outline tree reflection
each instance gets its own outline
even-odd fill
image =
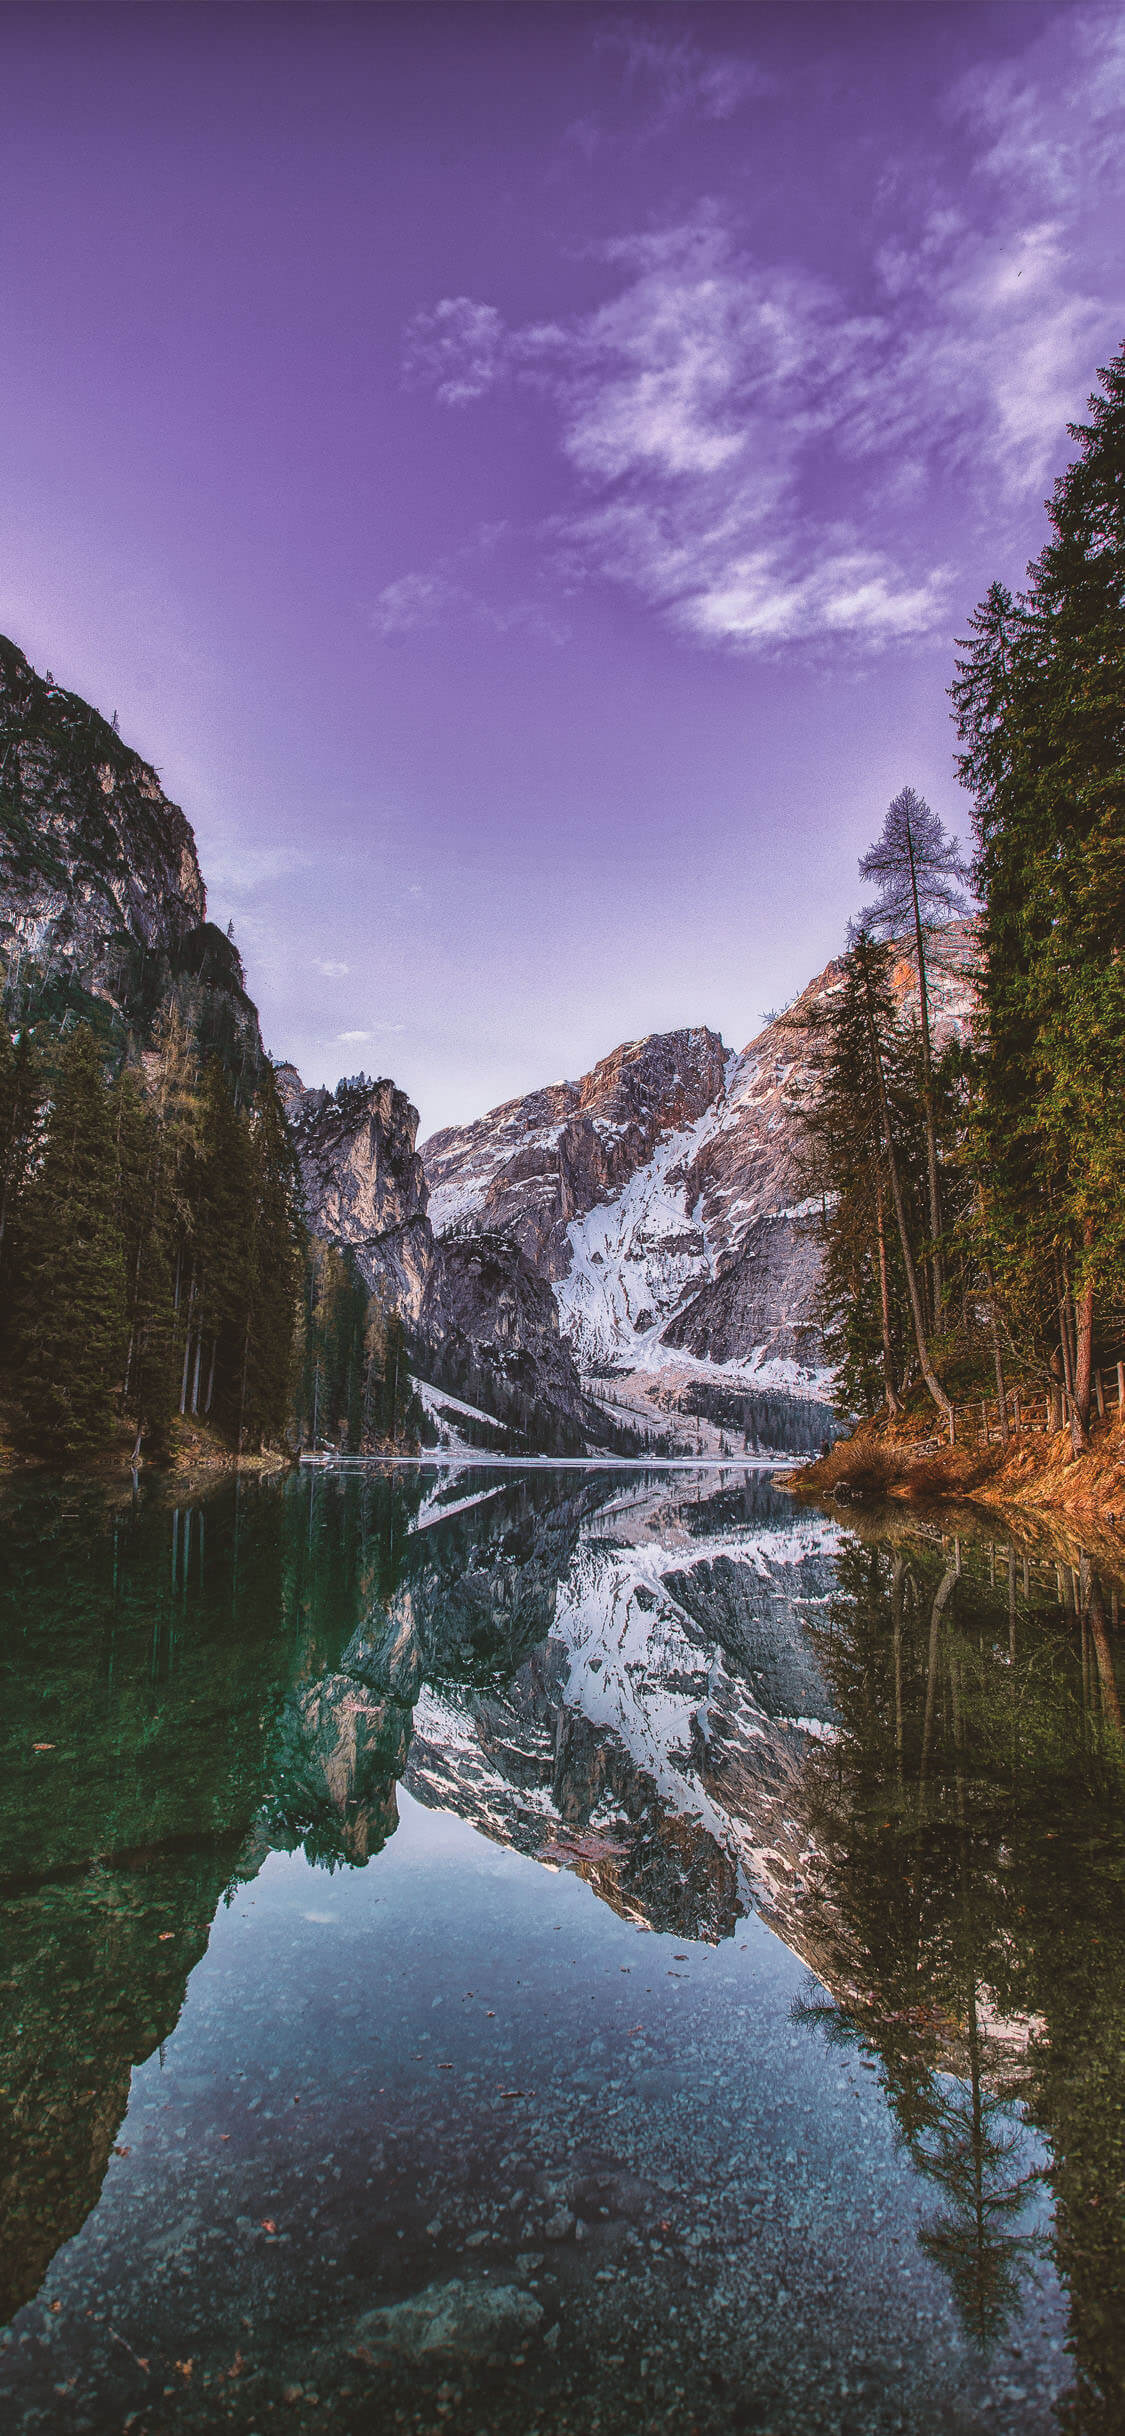
[[[318,1866],[364,1865],[393,1834],[424,1662],[490,1679],[545,1629],[579,1522],[551,1479],[513,1482],[481,1521],[460,1492],[407,1473],[221,1484],[204,1496],[176,1483],[130,1495],[86,1479],[15,1481],[0,1494],[4,1564],[0,1598],[0,2325],[36,2290],[53,2252],[95,2205],[128,2096],[131,2070],[173,2032],[218,1905],[260,1868],[272,1848],[298,1848]]]
[[[1019,2115],[1005,2099],[985,2086],[987,2044],[981,2037],[976,1988],[969,1993],[969,2078],[937,2073],[930,2075],[926,2127],[912,2140],[913,2155],[923,2173],[943,2190],[944,2204],[921,2229],[920,2246],[948,2275],[963,2323],[978,2343],[987,2344],[1001,2336],[1021,2297],[1022,2269],[1040,2244],[1039,2234],[1022,2225],[1027,2203],[1041,2179],[1039,2166],[1029,2161],[1029,2144]]]
[[[967,2333],[988,2346],[1009,2327],[1045,2237],[1068,2289],[1075,2379],[1062,2416],[1073,2436],[1111,2436],[1125,2385],[1125,1848],[1121,1824],[1125,1772],[1116,1589],[1097,1567],[887,1529],[852,1540],[839,1555],[838,1588],[817,1645],[841,1718],[837,1742],[814,1753],[805,1776],[810,1825],[821,1858],[804,1923],[839,2008],[811,2001],[801,2009],[834,2039],[863,2045],[878,2061],[902,2139],[919,2171],[941,2196],[920,2232],[921,2247],[945,2272]],[[1055,2202],[1049,2237],[1035,2223],[1044,2179]]]

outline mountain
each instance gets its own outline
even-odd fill
[[[306,1088],[293,1066],[276,1069],[313,1233],[352,1250],[366,1288],[403,1317],[423,1376],[449,1395],[496,1417],[525,1444],[569,1452],[625,1426],[664,1427],[677,1408],[693,1416],[692,1443],[743,1422],[734,1408],[703,1417],[702,1395],[769,1386],[815,1392],[824,1364],[814,1316],[819,1254],[803,1201],[793,1100],[807,1076],[804,1016],[840,985],[832,963],[739,1054],[703,1025],[625,1042],[578,1080],[550,1084],[417,1145],[418,1113],[391,1079],[351,1078],[331,1090]],[[84,1017],[131,1054],[149,1044],[159,1012],[173,996],[202,1054],[218,1053],[233,1080],[269,1074],[256,1013],[233,941],[210,923],[192,827],[147,764],[92,707],[35,672],[15,644],[0,639],[0,973],[12,1022]],[[971,932],[951,925],[931,972],[936,1038],[972,1020]],[[894,979],[905,1021],[917,1012],[917,973],[904,951]]]
[[[572,1266],[570,1226],[593,1208],[619,1195],[670,1135],[688,1132],[704,1115],[722,1089],[727,1056],[719,1037],[705,1028],[660,1035],[621,1046],[578,1082],[560,1083],[508,1103],[470,1126],[434,1134],[422,1148],[431,1199],[431,1221],[440,1234],[468,1218],[475,1227],[506,1229],[516,1237],[542,1275],[562,1281]]]
[[[464,1236],[503,1224],[553,1286],[563,1331],[588,1379],[630,1373],[634,1394],[656,1376],[717,1369],[738,1380],[809,1385],[823,1363],[814,1314],[819,1259],[802,1194],[792,1099],[808,1078],[805,1018],[840,986],[840,966],[833,962],[739,1054],[705,1026],[626,1042],[585,1076],[513,1099],[471,1125],[442,1130],[420,1146],[438,1237]],[[939,1042],[972,1020],[971,931],[956,923],[942,937],[932,970],[933,1028]],[[904,948],[895,969],[895,984],[904,1022],[917,1012],[916,962]]]
[[[0,953],[9,1007],[23,1018],[82,1016],[104,1033],[145,1037],[171,989],[204,1050],[216,1050],[232,1065],[256,1067],[264,1057],[258,1021],[234,942],[207,919],[207,899],[190,822],[164,792],[155,768],[124,743],[113,725],[89,704],[35,671],[14,642],[0,636]]]

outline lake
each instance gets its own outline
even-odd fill
[[[30,1476],[3,1489],[0,1738],[0,2421],[7,2430],[474,2431],[864,2436],[981,2430],[1107,2436],[1125,2426],[1125,1791],[1119,1580],[1111,1566],[987,1532],[795,1507],[769,1472],[416,1468],[126,1493]]]

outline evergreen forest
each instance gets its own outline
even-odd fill
[[[134,1460],[167,1461],[178,1437],[241,1455],[317,1441],[352,1448],[416,1439],[424,1419],[414,1394],[402,1321],[368,1294],[352,1254],[307,1238],[295,1160],[271,1066],[256,1060],[252,1082],[204,1049],[173,998],[158,1018],[150,1046],[123,1056],[88,1023],[0,1025],[0,1380],[16,1446],[61,1462],[131,1447]]]
[[[972,799],[976,852],[970,866],[922,796],[904,786],[859,867],[873,893],[850,928],[837,985],[806,1017],[806,1071],[798,1108],[807,1181],[824,1256],[820,1317],[847,1411],[893,1418],[912,1406],[930,1411],[952,1436],[956,1401],[990,1396],[1006,1439],[1016,1390],[1045,1396],[1051,1419],[1083,1451],[1101,1395],[1099,1371],[1125,1353],[1125,352],[1103,371],[1085,423],[1070,427],[1076,451],[1047,504],[1050,535],[1018,595],[994,583],[973,617],[951,688],[962,781]],[[975,1002],[970,1025],[934,1027],[934,988],[957,961]]]

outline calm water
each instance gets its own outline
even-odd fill
[[[427,1472],[222,1489],[176,1510],[164,1488],[131,1505],[86,1486],[17,1485],[3,1495],[0,1738],[0,2423],[9,2430],[345,2430],[762,2432],[1051,2431],[1111,2436],[1125,2425],[1125,1855],[1117,1584],[1104,1567],[1058,1568],[1047,1551],[805,1514],[761,1475]]]

